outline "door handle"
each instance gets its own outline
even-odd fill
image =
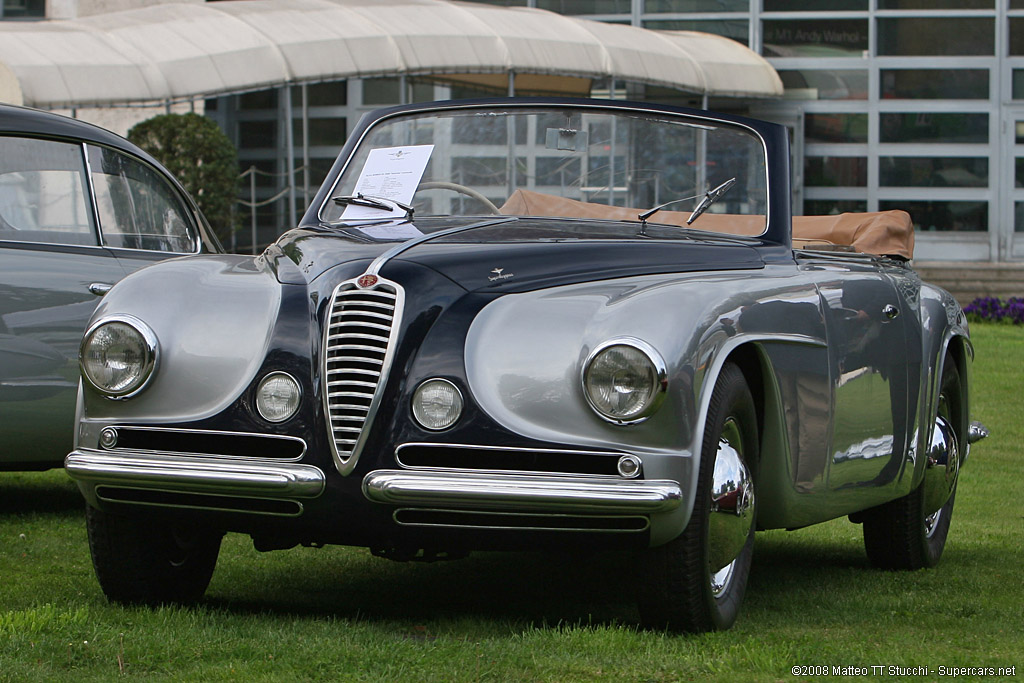
[[[895,319],[899,314],[899,308],[892,304],[886,304],[882,310],[883,314],[890,320]]]
[[[106,294],[112,288],[112,284],[97,282],[91,283],[88,287],[89,292],[97,296],[102,296]]]

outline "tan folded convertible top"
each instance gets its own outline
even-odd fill
[[[914,229],[908,212],[897,210],[868,213],[846,213],[822,216],[793,216],[792,235],[795,247],[813,248],[825,245],[840,245],[852,247],[855,251],[883,256],[895,256],[910,260],[913,256]],[[640,210],[578,201],[521,189],[515,191],[499,211],[506,215],[544,216],[636,221]],[[693,226],[702,230],[742,235],[760,235],[764,229],[764,217],[760,215],[745,215],[704,213]],[[684,226],[690,212],[659,211],[652,221]]]

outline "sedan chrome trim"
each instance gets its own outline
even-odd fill
[[[113,454],[87,449],[77,449],[66,457],[65,466],[68,475],[79,482],[145,489],[158,489],[166,491],[259,496],[278,498],[315,498],[324,491],[326,478],[322,470],[312,465],[274,461],[242,462],[215,457],[193,457],[173,455],[153,455],[123,451]]]
[[[679,507],[682,500],[682,490],[677,482],[665,480],[645,480],[582,479],[576,477],[544,476],[494,475],[470,473],[387,470],[376,470],[367,474],[363,481],[363,492],[367,499],[380,503],[408,506],[452,507],[488,510],[503,510],[590,513],[647,514],[671,511]]]

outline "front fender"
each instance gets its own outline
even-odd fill
[[[90,389],[83,389],[85,417],[89,420],[127,420],[158,423],[198,420],[218,414],[238,398],[263,362],[282,298],[281,284],[252,257],[222,255],[189,257],[165,261],[143,269],[125,278],[104,297],[90,324],[115,314],[128,314],[146,323],[158,338],[157,367],[147,388],[128,400],[110,400]]]
[[[820,310],[814,284],[793,268],[769,267],[763,270],[638,277],[566,286],[500,297],[480,311],[470,328],[465,353],[467,379],[475,401],[491,418],[513,432],[541,441],[570,444],[583,448],[612,448],[641,456],[645,478],[677,480],[685,496],[682,506],[667,519],[652,519],[652,544],[662,543],[678,535],[689,521],[699,465],[699,452],[711,389],[730,351],[750,342],[777,341],[825,346],[823,325],[802,334],[780,331],[792,320],[775,312],[796,307],[820,321]],[[667,362],[668,392],[658,412],[638,425],[616,425],[601,419],[586,403],[582,381],[583,364],[594,348],[609,339],[624,336],[638,338],[654,347]],[[766,302],[788,308],[761,316],[750,312]],[[775,319],[778,327],[753,325],[754,320]]]

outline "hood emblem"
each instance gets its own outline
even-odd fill
[[[504,268],[495,268],[490,272],[494,275],[488,276],[488,280],[492,282],[496,281],[505,280],[514,277],[514,273],[504,273]]]
[[[372,287],[377,284],[378,280],[378,276],[371,274],[365,274],[358,278],[356,283],[359,288],[368,288]]]

